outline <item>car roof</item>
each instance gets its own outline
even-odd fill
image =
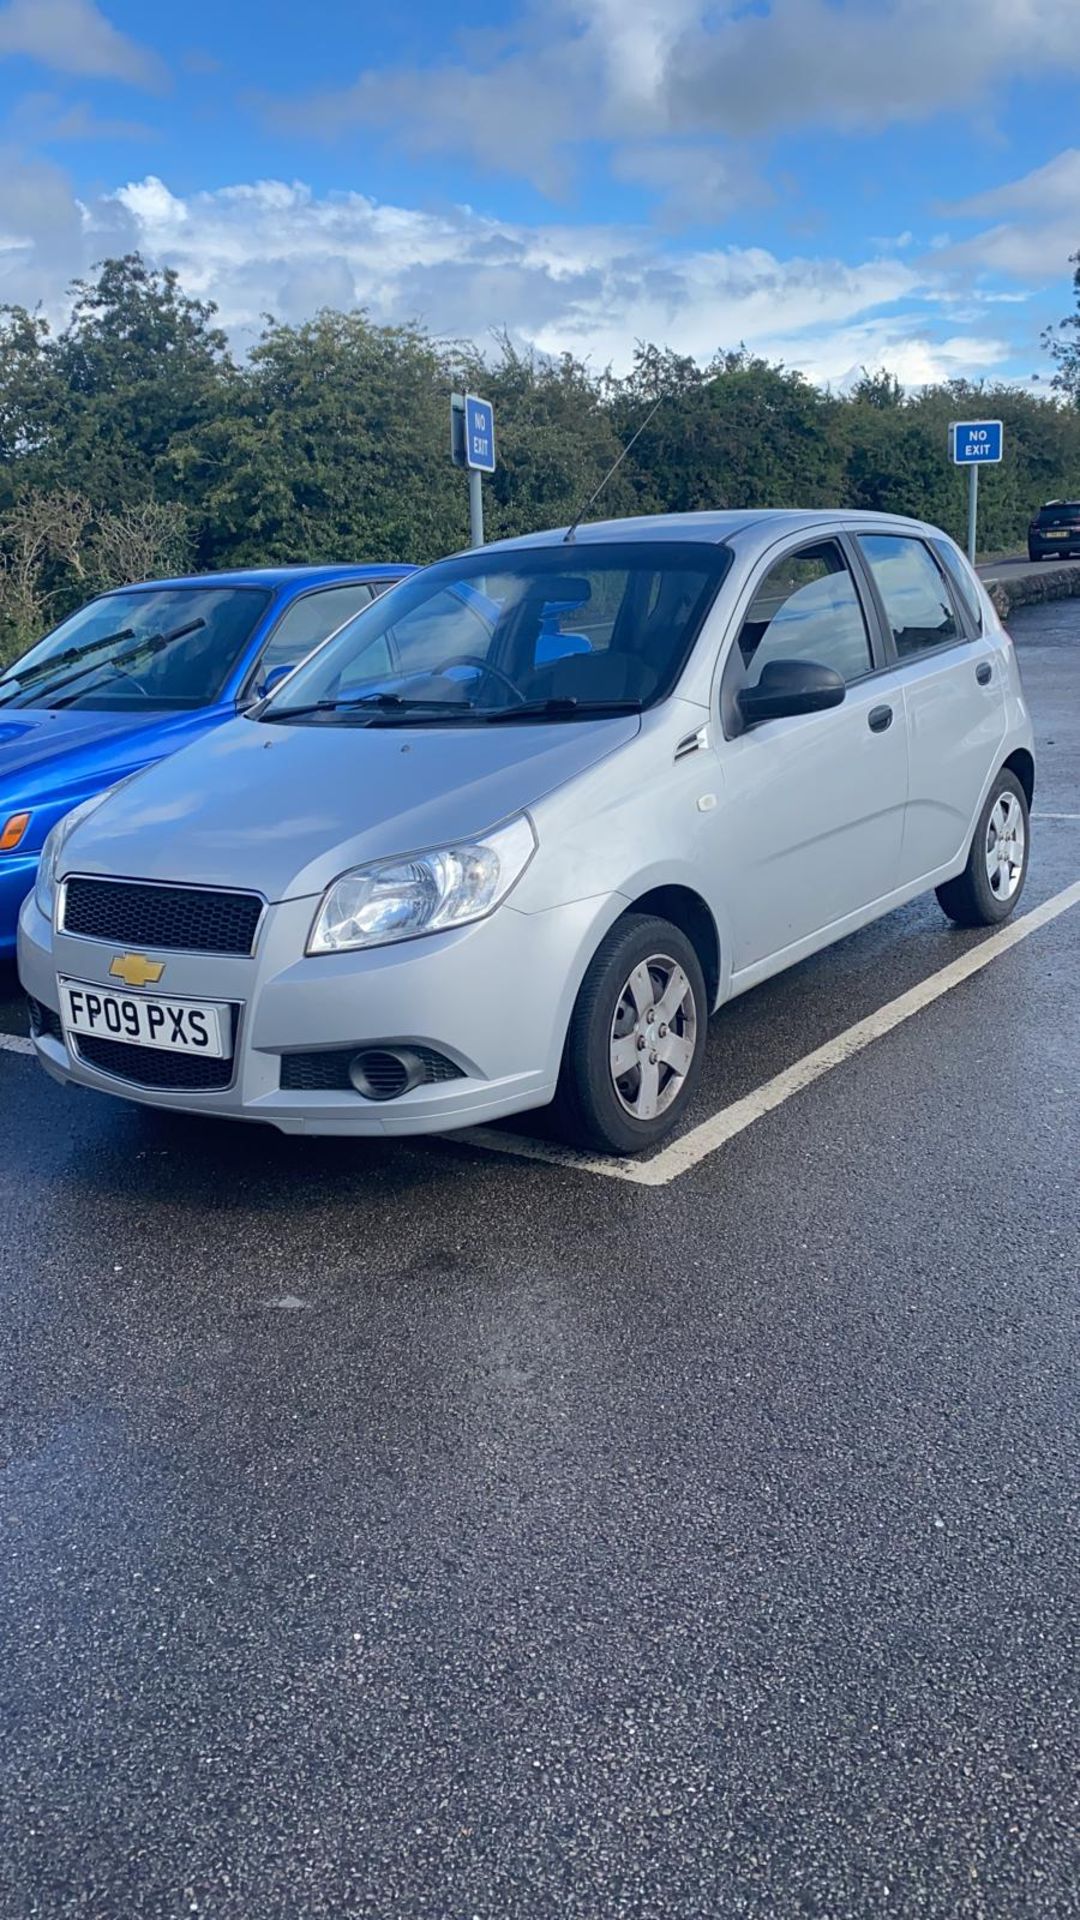
[[[386,579],[396,580],[416,570],[411,564],[365,563],[329,563],[302,565],[288,565],[216,571],[133,582],[112,590],[119,593],[158,588],[208,586],[252,586],[268,588],[293,585],[298,589],[344,582]]]
[[[765,545],[789,532],[840,524],[938,534],[939,530],[905,516],[840,508],[822,510],[772,509],[721,510],[653,515],[584,523],[574,530],[573,546],[609,541],[697,541],[721,544],[749,536]],[[560,545],[564,540],[566,528],[559,528],[491,544],[492,551]]]

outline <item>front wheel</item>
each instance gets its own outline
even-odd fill
[[[607,934],[593,959],[578,994],[567,1037],[556,1103],[558,1129],[575,1144],[626,1156],[654,1147],[678,1123],[688,1104],[701,1067],[708,1014],[707,994],[701,965],[691,941],[673,924],[653,915],[628,913]]]
[[[1000,924],[1015,910],[1026,880],[1030,846],[1030,830],[1027,797],[1017,778],[1008,770],[1000,771],[979,817],[966,867],[959,876],[937,888],[937,898],[945,913],[958,925],[970,927]]]

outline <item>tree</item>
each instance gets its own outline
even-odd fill
[[[174,269],[152,270],[136,254],[103,263],[95,282],[75,282],[72,318],[53,343],[50,361],[65,396],[55,424],[52,444],[53,466],[95,503],[112,509],[169,489],[169,451],[175,439],[216,415],[236,374],[223,332],[214,324],[215,307],[184,295]]]
[[[186,294],[175,272],[154,270],[136,255],[108,261],[74,289],[71,319],[57,330],[26,307],[0,308],[0,645],[24,643],[102,584],[178,569],[311,560],[432,560],[468,539],[467,485],[449,461],[449,392],[479,390],[495,402],[499,469],[484,485],[487,531],[495,538],[567,522],[583,508],[658,399],[659,409],[593,505],[589,517],[724,507],[858,506],[910,513],[964,533],[965,479],[947,461],[948,421],[991,414],[1005,421],[1007,460],[983,475],[980,524],[987,549],[1015,546],[1040,499],[1080,493],[1080,253],[1074,258],[1078,310],[1047,342],[1056,368],[1053,394],[959,382],[907,393],[889,371],[865,370],[847,397],[822,392],[797,372],[740,348],[720,350],[705,365],[656,343],[641,341],[623,379],[569,354],[551,359],[502,336],[489,351],[436,337],[420,325],[378,326],[364,312],[323,312],[299,326],[269,320],[247,360],[234,362],[212,306]]]
[[[899,409],[904,403],[904,390],[898,378],[886,369],[870,370],[864,366],[850,393],[852,403],[890,411]]]
[[[185,510],[179,503],[148,500],[99,514],[94,525],[91,564],[96,587],[103,589],[183,572],[189,563],[191,544]]]
[[[612,383],[606,374],[595,376],[585,364],[568,353],[553,361],[518,349],[507,336],[499,337],[499,357],[493,366],[466,368],[466,381],[491,398],[496,408],[498,468],[486,490],[488,537],[508,537],[540,528],[568,524],[581,511],[616,461],[622,447],[610,401]],[[604,488],[592,512],[600,518],[635,510],[634,488],[622,470]]]
[[[0,661],[14,658],[46,631],[54,604],[68,578],[84,579],[86,574],[84,541],[91,514],[90,504],[78,493],[69,491],[27,494],[0,525]]]
[[[1078,311],[1062,320],[1056,327],[1046,329],[1041,342],[1055,364],[1055,372],[1051,380],[1052,387],[1063,395],[1076,407],[1080,408],[1080,251],[1070,257],[1070,265],[1074,266],[1073,283]]]

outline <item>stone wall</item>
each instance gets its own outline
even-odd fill
[[[1069,566],[1058,565],[1041,569],[1036,564],[1031,571],[986,583],[986,589],[1001,618],[1007,619],[1014,609],[1020,606],[1080,595],[1080,564]]]

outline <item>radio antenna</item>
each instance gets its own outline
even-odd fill
[[[621,451],[594,491],[579,510],[563,538],[563,544],[572,544],[579,525],[596,501],[650,422],[660,406],[665,396],[661,394],[657,398],[639,427]]]

